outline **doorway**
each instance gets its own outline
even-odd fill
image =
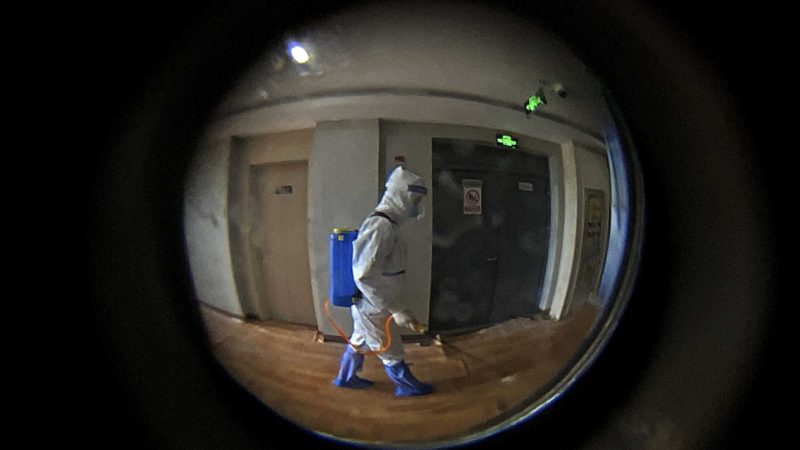
[[[517,149],[500,148],[485,144],[441,139],[433,139],[433,236],[430,325],[432,332],[458,332],[480,328],[517,317],[530,317],[537,313],[547,259],[550,235],[550,204],[548,158]]]
[[[263,310],[269,312],[269,319],[305,325],[316,325],[311,288],[307,231],[308,167],[307,161],[260,164],[250,166],[251,231],[250,235],[253,261],[253,269],[258,300]]]

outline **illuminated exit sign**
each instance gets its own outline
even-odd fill
[[[509,135],[503,134],[496,135],[496,140],[497,144],[505,147],[516,148],[518,143],[517,139]]]

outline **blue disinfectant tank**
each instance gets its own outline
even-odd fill
[[[356,294],[357,290],[352,271],[353,243],[358,234],[358,230],[342,228],[335,228],[330,235],[330,297],[331,303],[335,306],[350,307],[352,304],[352,297]]]

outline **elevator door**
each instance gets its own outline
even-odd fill
[[[499,230],[497,280],[495,288],[495,306],[489,321],[494,323],[520,316],[530,316],[537,312],[549,244],[550,217],[549,206],[549,179],[540,176],[512,173],[508,173],[504,178],[503,200],[504,206],[503,226]]]
[[[474,329],[516,317],[533,315],[537,310],[549,245],[550,197],[546,158],[519,152],[500,152],[494,147],[434,141],[433,176],[433,247],[430,325],[432,330],[441,332]],[[477,202],[469,195],[471,190],[474,197],[481,197]]]
[[[433,179],[434,205],[434,229],[432,266],[433,294],[431,306],[431,327],[438,330],[470,328],[483,325],[492,314],[494,306],[494,286],[496,282],[498,256],[499,218],[502,214],[500,202],[494,200],[501,198],[501,178],[495,173],[491,173],[456,169],[437,173]],[[465,214],[465,191],[463,182],[480,182],[481,209],[480,213]]]

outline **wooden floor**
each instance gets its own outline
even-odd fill
[[[333,436],[361,441],[392,443],[409,443],[453,438],[481,429],[490,420],[520,404],[548,382],[569,359],[592,325],[598,311],[587,305],[563,321],[516,319],[468,335],[446,338],[445,342],[465,352],[460,352],[446,345],[405,344],[406,359],[417,379],[435,384],[437,392],[423,397],[397,398],[393,396],[393,387],[376,356],[366,357],[362,377],[375,381],[375,385],[365,390],[342,389],[330,384],[336,374],[344,343],[316,342],[316,328],[275,323],[247,323],[204,306],[202,310],[216,356],[236,380],[275,411],[304,427]]]

